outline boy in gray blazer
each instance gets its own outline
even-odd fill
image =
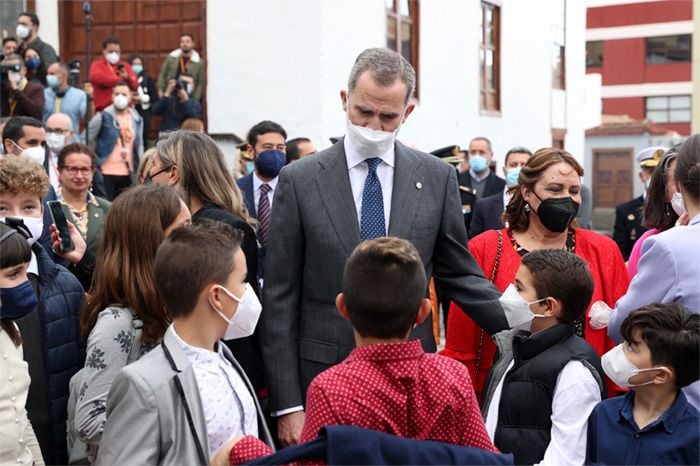
[[[207,464],[226,441],[238,436],[255,435],[272,447],[272,441],[252,385],[225,345],[218,340],[240,338],[253,334],[261,309],[260,303],[245,278],[247,272],[245,258],[240,247],[242,233],[218,222],[205,222],[196,226],[185,226],[174,231],[158,250],[155,267],[155,281],[173,321],[159,346],[135,363],[124,367],[113,383],[107,402],[107,421],[96,464],[200,464]]]

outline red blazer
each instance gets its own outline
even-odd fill
[[[93,87],[93,96],[95,107],[95,112],[100,111],[112,103],[112,88],[119,82],[123,80],[117,73],[118,69],[117,65],[112,65],[108,63],[104,57],[100,59],[92,62],[89,75],[89,80]],[[120,61],[119,64],[123,64],[128,75],[127,84],[132,91],[137,91],[138,87],[138,83],[136,75],[130,65],[124,61]]]
[[[583,229],[575,229],[575,254],[586,261],[592,273],[594,284],[594,293],[586,311],[585,340],[601,355],[616,345],[607,337],[607,329],[595,330],[589,326],[588,310],[593,302],[604,301],[613,309],[617,300],[626,293],[629,281],[625,264],[619,249],[614,241],[608,237]],[[464,363],[469,369],[479,401],[481,401],[482,391],[497,348],[487,333],[482,333],[480,327],[453,303],[450,308],[446,337],[446,345],[441,354],[454,358]],[[491,278],[496,256],[498,241],[497,230],[491,230],[479,235],[469,241],[469,250],[481,267],[486,277]],[[508,234],[508,229],[502,229],[503,243],[501,257],[494,284],[499,290],[504,291],[514,280],[521,258],[512,246]],[[479,374],[476,374],[476,359],[480,339],[483,340],[480,361]],[[608,383],[609,391],[614,388],[614,384]]]

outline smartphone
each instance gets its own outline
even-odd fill
[[[117,67],[119,70],[123,70],[125,67],[123,63],[119,63],[118,62]]]
[[[60,201],[48,201],[47,205],[54,224],[58,230],[61,241],[61,252],[69,252],[74,250],[74,245],[70,236],[70,232],[68,228],[67,220],[63,211]]]

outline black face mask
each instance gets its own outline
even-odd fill
[[[560,233],[564,232],[570,224],[575,218],[578,212],[579,206],[571,197],[557,198],[553,198],[542,200],[533,190],[533,194],[541,201],[536,213],[540,219],[541,223],[549,230],[553,232]]]

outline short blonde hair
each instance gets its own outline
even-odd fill
[[[49,190],[49,179],[47,174],[43,167],[24,156],[5,156],[0,159],[0,193],[10,193],[14,195],[21,193],[29,193],[35,195],[40,199],[46,196]]]
[[[137,180],[138,184],[145,184],[147,176],[149,174],[152,163],[152,157],[157,151],[156,147],[152,147],[144,152],[140,159],[140,162],[137,171]]]

